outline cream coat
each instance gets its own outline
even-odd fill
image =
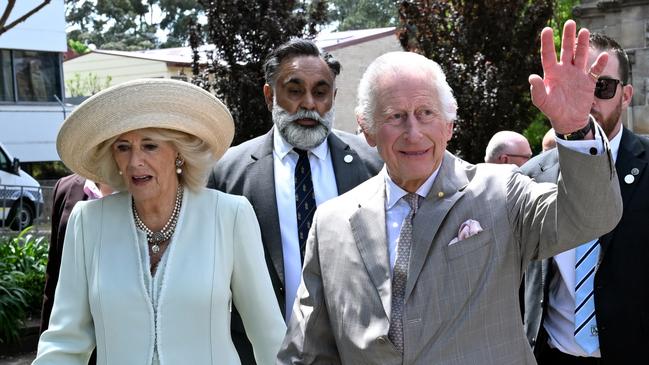
[[[160,364],[238,364],[239,360],[230,336],[230,309],[233,301],[242,316],[259,364],[273,363],[285,331],[285,326],[275,299],[264,260],[259,228],[253,209],[245,198],[203,189],[198,194],[186,190],[176,232],[168,249],[168,257],[156,315],[145,286],[142,264],[132,213],[130,194],[122,193],[99,200],[79,203],[74,209],[68,225],[58,286],[49,328],[41,337],[35,364],[86,364],[92,350],[96,345],[98,364],[151,364],[155,345],[158,350]]]

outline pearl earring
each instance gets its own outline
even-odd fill
[[[176,172],[178,175],[182,174],[182,170],[181,167],[183,166],[184,162],[184,160],[179,156],[175,159]]]
[[[124,174],[123,173],[121,170],[119,171],[118,172],[120,176]]]

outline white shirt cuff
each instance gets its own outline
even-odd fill
[[[594,140],[567,140],[561,139],[555,136],[556,142],[561,145],[572,150],[585,154],[592,155],[598,155],[602,154],[606,150],[605,146],[609,144],[605,134],[597,122],[594,123]],[[592,153],[592,148],[596,149],[597,153]]]

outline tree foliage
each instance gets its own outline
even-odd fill
[[[197,0],[107,0],[85,1],[66,0],[66,22],[71,26],[67,38],[82,42],[87,45],[92,44],[101,49],[122,50],[134,50],[175,47],[187,44],[190,23],[196,22],[202,10]],[[165,42],[161,41],[156,34],[158,29],[169,31]]]
[[[339,31],[397,26],[398,21],[398,1],[390,0],[333,0],[329,2],[334,6],[330,14],[331,21],[339,21],[337,29]]]
[[[234,145],[267,132],[272,124],[270,114],[265,104],[262,91],[264,83],[263,63],[267,55],[274,49],[291,38],[300,36],[313,37],[318,32],[318,27],[326,22],[327,14],[327,2],[323,1],[226,0],[220,1],[199,0],[206,13],[208,21],[206,32],[207,43],[215,45],[215,49],[208,57],[208,65],[199,71],[196,57],[194,63],[194,69],[198,74],[194,75],[194,82],[208,90],[213,90],[219,98],[225,102],[234,117],[236,131]],[[196,29],[191,43],[196,56],[200,38]]]
[[[552,14],[553,0],[489,0],[479,1],[457,0],[420,0],[416,1],[402,1],[399,11],[400,17],[399,39],[404,49],[420,53],[438,62],[446,74],[448,82],[454,91],[458,104],[458,117],[455,125],[454,136],[449,145],[449,150],[472,162],[482,162],[487,142],[495,132],[502,130],[512,130],[520,132],[531,123],[537,114],[530,101],[528,77],[530,73],[540,73],[539,38],[541,29],[547,24]]]

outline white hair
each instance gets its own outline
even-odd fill
[[[376,97],[380,81],[388,77],[397,77],[405,72],[413,72],[430,79],[431,87],[435,88],[441,104],[443,116],[448,123],[454,122],[457,116],[457,103],[452,90],[448,84],[444,73],[439,65],[435,62],[419,54],[410,52],[389,52],[377,58],[368,66],[359,83],[357,95],[357,104],[355,112],[361,128],[372,133],[375,129],[374,116],[376,109]]]

